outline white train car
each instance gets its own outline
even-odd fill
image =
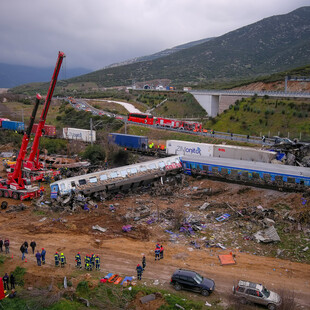
[[[173,156],[154,160],[107,170],[101,171],[60,180],[50,184],[51,190],[51,198],[55,199],[59,196],[63,196],[71,194],[73,192],[85,195],[90,195],[96,193],[104,196],[107,192],[127,190],[148,184],[167,175],[176,173],[182,170],[180,156]]]
[[[217,157],[224,158],[240,160],[253,161],[258,162],[271,163],[272,160],[276,158],[276,152],[264,150],[257,149],[248,147],[244,147],[228,145],[214,145],[213,148],[213,157]]]
[[[212,144],[204,143],[193,142],[174,140],[168,140],[166,143],[166,151],[168,155],[172,155],[189,156],[193,158],[200,158],[215,157],[250,161],[270,163],[274,159],[276,158],[276,152],[269,151],[252,148],[248,147],[244,147],[229,145]]]
[[[63,128],[63,137],[66,139],[76,140],[80,140],[86,142],[95,142],[96,140],[96,133],[93,129],[92,131],[90,130],[75,128]]]

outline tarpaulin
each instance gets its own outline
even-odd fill
[[[234,259],[233,255],[229,254],[225,255],[220,255],[218,256],[220,261],[221,265],[227,265],[234,264],[236,263]]]

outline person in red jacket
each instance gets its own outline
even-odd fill
[[[162,245],[160,245],[160,259],[163,259],[164,257],[164,249]]]

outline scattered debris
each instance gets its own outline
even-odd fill
[[[132,225],[126,225],[122,227],[122,231],[125,232],[130,232],[132,229]]]
[[[257,232],[254,236],[258,243],[259,242],[267,243],[272,242],[281,241],[279,236],[274,226],[272,226],[267,229],[263,230]]]
[[[105,232],[108,230],[105,228],[100,227],[99,225],[94,225],[96,226],[92,226],[93,231],[94,230],[97,230],[104,233]]]
[[[230,218],[230,214],[226,213],[221,216],[216,218],[216,220],[220,222],[226,220],[229,216]]]

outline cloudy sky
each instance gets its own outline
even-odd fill
[[[237,1],[227,0],[56,0],[2,0],[0,4],[0,62],[4,63],[43,67],[54,67],[59,50],[64,51],[66,55],[66,68],[81,67],[97,71],[107,65],[136,57],[148,55],[178,45],[208,37],[219,36],[236,29],[274,15],[285,14],[300,7],[310,5],[309,0],[241,0]]]

